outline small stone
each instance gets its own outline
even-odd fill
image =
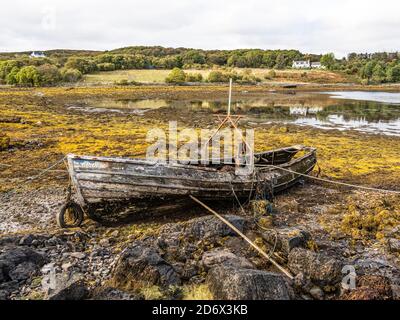
[[[35,239],[31,242],[32,247],[33,246],[38,246],[39,245],[39,241]]]
[[[33,235],[29,234],[30,235],[26,235],[21,238],[19,242],[19,245],[31,245],[33,240],[34,240],[34,239]]]
[[[393,253],[399,253],[400,251],[400,240],[395,238],[392,238],[388,240],[388,243],[389,251]]]
[[[106,239],[101,239],[99,242],[100,245],[104,247],[106,247],[110,245],[109,239],[105,238]]]
[[[70,262],[62,264],[61,268],[62,268],[63,271],[67,271],[74,265]]]
[[[109,235],[113,238],[114,238],[118,237],[119,233],[119,232],[120,231],[116,230],[114,231]]]
[[[312,297],[317,300],[323,300],[324,298],[324,293],[322,289],[316,286],[312,288],[309,292]]]
[[[86,256],[86,254],[82,252],[74,252],[70,254],[70,258],[71,257],[78,259],[84,259]]]

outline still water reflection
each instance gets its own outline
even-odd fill
[[[400,93],[374,92],[343,91],[339,92],[311,93],[294,95],[290,97],[278,94],[267,94],[263,97],[255,97],[251,96],[237,100],[233,99],[233,109],[236,113],[246,115],[246,119],[255,125],[263,123],[289,123],[304,126],[311,126],[323,129],[355,130],[367,133],[378,133],[396,136],[400,136]],[[213,113],[226,111],[227,101],[222,99],[198,100],[175,100],[147,99],[145,100],[104,100],[91,102],[91,108],[95,108],[112,110],[143,115],[150,110],[166,108],[176,111],[182,108],[196,112],[208,112]]]

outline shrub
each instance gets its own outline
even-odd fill
[[[225,72],[219,71],[211,71],[208,76],[207,81],[212,83],[221,82],[228,82],[229,80],[229,74]]]
[[[114,64],[113,63],[109,63],[108,62],[104,63],[101,63],[97,64],[97,69],[100,71],[114,71],[116,69]]]
[[[165,80],[168,83],[179,84],[184,83],[186,79],[186,75],[184,71],[182,69],[178,68],[174,68],[168,75]]]
[[[16,76],[20,69],[18,67],[14,67],[6,76],[5,80],[7,84],[11,85],[15,85],[18,84],[18,80],[17,80]]]
[[[246,83],[253,84],[261,81],[261,79],[257,77],[253,74],[251,70],[245,70],[241,75],[237,77],[237,80],[242,83]]]
[[[18,84],[24,86],[38,86],[41,84],[40,81],[40,75],[36,67],[32,66],[26,66],[21,68],[15,76],[15,78]]]
[[[45,64],[38,67],[37,68],[40,78],[40,84],[43,85],[52,85],[57,83],[61,81],[62,77],[60,72],[57,67],[50,64]]]
[[[65,65],[66,70],[67,69],[75,69],[79,70],[82,74],[85,74],[93,72],[97,70],[97,66],[94,61],[91,60],[87,58],[77,57],[70,57],[67,61]]]
[[[186,77],[185,81],[188,82],[201,82],[203,80],[203,76],[199,73],[189,73],[185,75],[187,76]]]
[[[387,77],[387,80],[390,82],[400,82],[400,65],[396,65],[396,66],[388,68],[386,73]]]
[[[1,79],[5,80],[8,74],[15,68],[19,68],[23,65],[21,62],[14,60],[7,60],[5,61],[0,61],[0,79]]]
[[[273,69],[269,71],[264,77],[266,79],[270,79],[268,80],[273,79],[277,76],[276,75],[275,69],[274,71]]]
[[[115,81],[114,84],[117,85],[122,86],[135,85],[141,85],[141,83],[133,80],[129,81],[126,79],[122,79],[118,81]]]
[[[63,81],[68,82],[75,82],[81,79],[82,78],[82,74],[79,70],[75,69],[64,69],[62,72],[62,77]]]

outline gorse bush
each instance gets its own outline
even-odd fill
[[[27,66],[23,67],[16,73],[15,78],[17,84],[25,86],[39,86],[41,83],[40,79],[40,75],[36,67],[32,66]]]
[[[81,79],[82,78],[82,74],[79,70],[75,69],[63,69],[61,72],[62,77],[63,81],[68,82],[75,82]]]
[[[181,84],[185,82],[186,80],[186,76],[185,72],[181,69],[176,67],[169,73],[165,80],[168,83],[177,84]]]
[[[187,73],[186,76],[185,81],[188,82],[202,82],[203,78],[202,74],[198,73]]]

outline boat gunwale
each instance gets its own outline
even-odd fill
[[[208,165],[203,166],[191,164],[185,164],[166,162],[158,160],[153,161],[145,159],[140,159],[117,157],[86,156],[81,156],[73,154],[68,154],[67,159],[72,161],[76,160],[99,161],[99,162],[124,163],[142,165],[151,166],[162,165],[166,167],[175,168],[185,168],[193,170],[194,169],[204,171],[218,172],[219,170],[215,168],[207,166]],[[254,154],[254,157],[259,156],[270,153],[276,152],[283,151],[297,147],[296,153],[303,151],[307,151],[307,153],[299,158],[291,159],[287,162],[277,165],[271,165],[270,168],[290,166],[305,159],[306,158],[316,153],[316,148],[303,146],[292,146],[290,147],[283,148],[257,153]],[[263,164],[264,168],[268,169],[269,164]],[[76,168],[72,168],[72,172],[76,172]],[[234,163],[230,164],[226,163],[225,165],[234,165]],[[255,163],[254,168],[258,167]]]

